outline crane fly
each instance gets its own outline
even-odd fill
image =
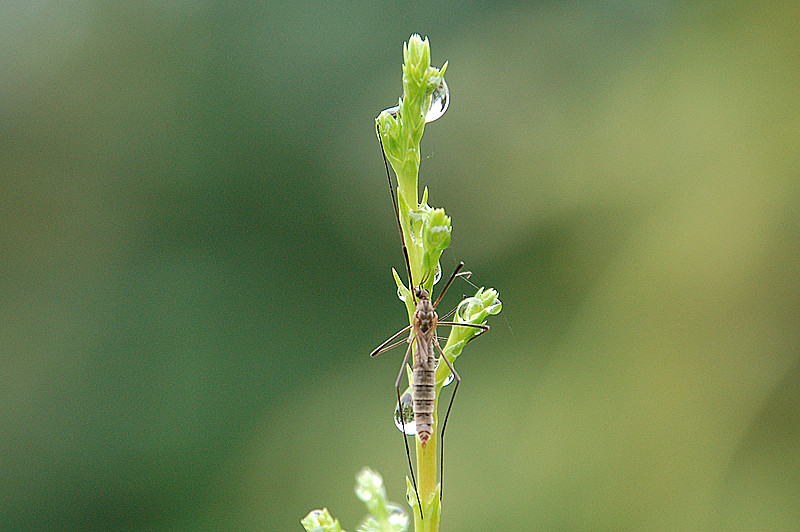
[[[391,196],[401,238],[402,247],[409,276],[409,288],[416,307],[411,324],[400,330],[371,352],[371,357],[408,342],[408,344],[395,385],[397,396],[400,423],[413,484],[422,518],[422,508],[413,468],[406,433],[406,420],[400,389],[402,379],[410,354],[414,352],[410,383],[411,387],[413,418],[417,437],[422,447],[426,446],[434,430],[434,415],[436,396],[436,381],[435,372],[439,361],[444,360],[452,374],[455,384],[442,426],[441,437],[441,457],[440,472],[443,467],[443,439],[448,419],[461,378],[451,362],[447,359],[439,343],[436,333],[438,325],[472,327],[481,330],[470,341],[490,329],[488,325],[439,320],[436,308],[453,281],[459,275],[468,276],[468,272],[459,273],[464,266],[463,261],[458,264],[435,302],[431,302],[430,291],[423,287],[425,278],[416,288],[413,283],[408,250],[406,246],[393,187],[378,125],[378,135],[385,166]],[[407,332],[408,338],[395,341]],[[457,310],[453,309],[445,318]]]

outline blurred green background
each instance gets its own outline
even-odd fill
[[[406,463],[400,436],[390,420],[400,351],[370,360],[367,354],[405,322],[389,268],[404,268],[372,119],[400,96],[401,45],[414,31],[430,38],[434,65],[449,61],[450,110],[425,130],[421,176],[433,206],[444,206],[454,221],[453,244],[442,258],[445,272],[464,259],[476,283],[499,289],[505,310],[457,362],[463,381],[449,422],[443,531],[554,530],[797,530],[800,526],[800,104],[800,10],[794,2],[745,5],[615,2],[269,3],[177,2],[6,3],[0,10],[0,251],[2,311],[0,315],[0,517],[3,529],[300,530],[299,519],[313,508],[327,506],[351,532],[365,511],[352,493],[355,473],[365,464],[384,474],[391,500],[404,501]],[[472,288],[462,282],[442,305],[450,307]]]

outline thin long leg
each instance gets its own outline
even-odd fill
[[[454,314],[458,307],[459,306],[456,306],[450,311],[446,314],[441,317],[440,319],[446,319],[450,317],[450,316]]]
[[[440,353],[440,357],[445,361],[453,376],[456,382],[451,397],[442,426],[440,441],[440,500],[441,500],[443,489],[443,446],[445,430],[454,399],[456,393],[461,381],[460,377],[453,365],[447,358],[438,343],[434,342]]]
[[[467,343],[472,342],[470,341],[474,340],[489,330],[489,326],[487,325],[486,324],[485,328],[481,328],[481,330],[467,341]]]
[[[382,141],[380,126],[380,124],[376,122],[377,131],[382,154],[385,165],[388,183],[400,235],[409,278],[409,289],[412,295],[412,300],[416,305],[416,299],[412,277],[409,255],[404,238],[397,201],[395,197],[394,190],[391,180],[388,163]]]
[[[438,321],[438,325],[457,326],[472,327],[481,329],[484,332],[490,329],[489,325],[483,324],[463,323],[453,322]],[[483,333],[478,333],[481,334]]]
[[[459,305],[457,305],[447,313],[439,318],[441,320],[445,320],[455,313],[458,308]]]
[[[381,350],[381,353],[387,351],[391,350],[403,344],[407,343],[407,339],[402,339],[392,344],[387,346]]]
[[[453,322],[443,322],[439,321],[437,325],[458,326],[463,326],[476,328],[480,329],[479,332],[469,339],[467,343],[477,338],[481,335],[488,331],[490,328],[488,325],[484,324],[459,323]]]
[[[433,305],[434,309],[436,308],[439,302],[446,292],[452,282],[455,278],[458,273],[464,266],[464,262],[462,260],[456,267],[453,273],[434,304]]]
[[[397,403],[400,410],[400,415],[402,430],[402,434],[408,461],[409,468],[413,484],[419,507],[421,519],[424,519],[419,493],[417,487],[409,448],[405,430],[405,425],[400,394],[400,385],[402,378],[413,344],[412,340],[413,336],[408,338],[409,345],[405,355],[396,381]]]
[[[393,335],[388,339],[376,348],[370,353],[370,356],[373,357],[377,355],[390,349],[392,347],[386,347],[387,345],[398,337],[411,329],[411,325],[404,328]]]
[[[445,430],[456,392],[461,381],[460,375],[458,374],[453,365],[447,358],[438,342],[433,342],[440,353],[440,357],[444,359],[448,367],[451,371],[456,382],[442,425],[442,430],[440,440],[440,501],[443,493],[443,447]],[[452,322],[438,322],[439,325],[462,325],[471,326],[480,329],[478,333],[470,339],[467,343],[489,330],[489,326],[482,324],[460,324]]]

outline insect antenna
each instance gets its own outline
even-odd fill
[[[459,272],[464,266],[464,262],[462,260],[457,266],[453,272],[447,283],[444,287],[439,296],[433,305],[434,308],[436,308],[440,301]]]
[[[391,180],[388,162],[382,141],[382,133],[379,122],[376,122],[376,126],[383,159],[386,171],[387,179],[393,206],[400,236],[409,279],[409,289],[411,293],[413,302],[416,306],[416,297],[412,277],[409,255],[406,245],[399,213],[398,203],[396,198]],[[411,458],[408,442],[405,431],[405,421],[402,412],[402,404],[400,394],[400,382],[410,351],[411,353],[413,343],[409,341],[408,349],[400,371],[396,385],[398,405],[401,413],[400,417],[402,429],[402,434],[410,472],[420,513],[420,518],[424,520],[424,516]]]
[[[461,378],[451,362],[447,358],[438,341],[434,341],[433,343],[440,353],[439,360],[444,360],[451,372],[455,381],[455,385],[452,392],[442,426],[440,440],[440,501],[443,493],[443,475],[444,437],[447,424],[456,393],[461,382]],[[489,329],[489,325],[466,323],[461,323],[450,321],[445,321],[448,317],[457,311],[459,304],[454,309],[446,314],[438,323],[440,325],[447,325],[452,327],[461,326],[475,328],[479,329],[479,332],[468,340],[467,343]],[[436,308],[444,295],[456,277],[461,277],[468,279],[472,272],[460,272],[464,265],[462,260],[456,267],[433,306]]]
[[[400,236],[409,279],[409,289],[412,295],[412,300],[416,305],[416,300],[414,286],[412,279],[409,255],[404,238],[399,212],[397,199],[396,199],[393,186],[391,180],[388,162],[382,141],[382,132],[379,123],[376,122],[376,127],[378,131],[378,137],[381,148],[381,152],[385,166],[390,193]]]

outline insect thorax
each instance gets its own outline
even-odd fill
[[[423,299],[419,301],[415,314],[415,322],[421,332],[427,336],[427,334],[431,329],[435,329],[438,317],[434,309],[433,305],[429,299]]]

